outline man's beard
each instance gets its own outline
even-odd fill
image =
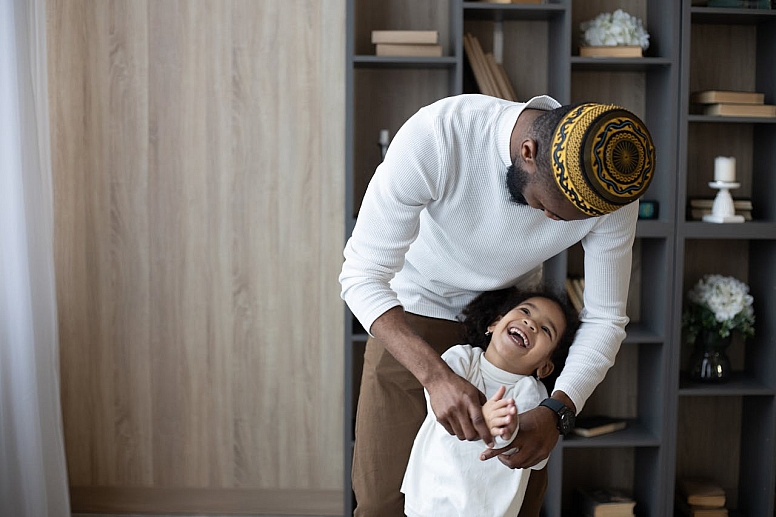
[[[510,194],[510,199],[514,202],[521,205],[528,205],[523,193],[530,180],[529,176],[521,166],[515,164],[511,164],[508,169],[506,179],[507,187]]]

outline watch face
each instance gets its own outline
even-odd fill
[[[565,435],[572,429],[574,425],[575,419],[573,412],[568,408],[565,407],[559,412],[561,432]]]
[[[575,422],[575,415],[573,411],[559,401],[549,398],[542,401],[540,405],[543,405],[555,412],[558,418],[558,422],[557,427],[560,433],[564,436],[569,433],[574,426]]]

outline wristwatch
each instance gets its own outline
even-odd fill
[[[551,398],[547,398],[540,403],[539,406],[544,406],[552,410],[558,416],[557,428],[561,435],[565,436],[574,428],[575,422],[575,412],[558,400]]]

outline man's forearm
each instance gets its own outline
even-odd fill
[[[557,390],[552,393],[551,397],[561,402],[568,407],[573,410],[576,415],[577,412],[576,407],[572,400],[562,391]]]
[[[424,387],[450,374],[450,369],[435,350],[413,330],[407,321],[404,310],[401,306],[397,306],[384,313],[375,320],[370,329],[371,334],[380,341],[383,345],[394,357],[398,361],[413,374]]]

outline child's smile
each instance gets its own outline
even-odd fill
[[[510,327],[508,330],[509,334],[518,346],[526,348],[530,348],[530,340],[523,331],[516,327]]]
[[[560,306],[550,299],[537,296],[526,300],[493,323],[487,329],[493,333],[485,353],[485,358],[499,368],[516,374],[547,376],[542,374],[547,366],[552,364],[551,357],[566,326],[565,316]]]

